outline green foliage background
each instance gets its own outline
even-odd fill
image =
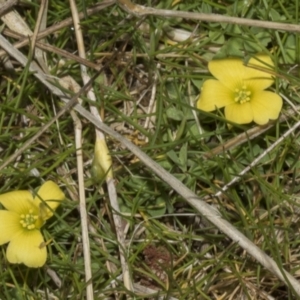
[[[201,197],[214,194],[252,162],[299,120],[299,33],[220,23],[212,23],[160,16],[133,17],[114,3],[99,13],[87,16],[81,20],[88,60],[104,66],[103,72],[93,85],[97,98],[97,106],[105,122],[139,146],[146,153]],[[135,299],[245,299],[295,299],[296,295],[273,275],[266,271],[237,245],[198,216],[197,212],[121,145],[107,136],[107,142],[113,158],[113,167],[120,206],[127,222],[127,254],[133,281],[159,292],[151,298],[144,293],[133,293],[123,288],[117,243],[105,184],[92,176],[90,171],[95,137],[94,128],[87,120],[82,120],[86,194],[89,216],[96,230],[90,236],[93,279],[95,299],[113,299],[116,291],[122,297],[131,296]],[[47,179],[56,181],[66,193],[67,199],[53,218],[42,230],[47,240],[52,240],[48,247],[49,257],[45,268],[31,270],[21,265],[9,265],[5,258],[5,245],[0,249],[0,299],[84,299],[86,287],[82,254],[80,218],[76,202],[71,199],[70,191],[78,195],[73,121],[67,113],[16,160],[0,173],[0,193],[21,189],[34,189]],[[290,135],[219,198],[208,198],[208,203],[217,205],[225,219],[231,223],[293,275],[299,277],[299,134],[298,130]],[[241,144],[212,156],[208,156],[215,147],[235,139],[255,126],[254,124],[228,127],[222,111],[211,113],[200,112],[194,106],[204,81],[211,77],[207,69],[207,62],[214,58],[234,56],[247,60],[259,51],[271,55],[276,65],[276,83],[272,89],[283,96],[284,104],[281,116],[286,116],[274,122],[272,127]],[[14,71],[10,72],[1,65],[0,136],[0,161],[4,162],[48,121],[53,118],[61,103],[28,70],[14,62]],[[299,25],[299,1],[293,1],[204,1],[149,1],[134,3],[157,8],[224,15]],[[79,64],[69,58],[61,65],[59,55],[48,51],[47,61],[51,75],[57,77],[70,75],[82,86]],[[48,36],[45,42],[72,53],[78,54],[73,27],[67,27]],[[71,16],[68,1],[50,1],[47,22],[50,26]],[[16,8],[30,27],[34,29],[40,1],[22,2]],[[193,34],[191,38],[176,43],[171,39],[178,30],[184,30]],[[81,0],[76,3],[82,13],[97,1]],[[57,285],[49,271],[54,271],[62,285]],[[112,272],[108,270],[107,262],[116,266]],[[29,50],[26,46],[20,50],[28,57]],[[148,127],[144,126],[148,117],[153,120]],[[88,107],[89,100],[84,97],[83,106]],[[148,108],[154,98],[155,109]],[[104,86],[102,75],[106,77],[108,83]],[[90,75],[95,74],[95,70],[89,69]],[[74,184],[70,187],[69,178]]]

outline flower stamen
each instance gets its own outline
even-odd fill
[[[32,230],[37,228],[36,223],[37,225],[38,215],[34,214],[33,210],[31,208],[26,215],[24,214],[20,215],[20,224],[21,224],[23,228],[25,228],[29,230]]]
[[[235,91],[234,101],[239,103],[242,104],[243,104],[250,101],[251,92],[249,91],[245,85],[244,85],[240,88],[236,88]]]

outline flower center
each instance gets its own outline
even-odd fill
[[[242,104],[250,101],[251,92],[249,91],[245,85],[244,85],[240,88],[236,88],[234,92],[235,92],[234,99],[234,101],[239,103]]]
[[[29,230],[32,230],[38,228],[38,229],[40,228],[39,225],[40,222],[38,222],[39,217],[38,215],[34,213],[32,209],[30,209],[28,213],[20,215],[20,224],[21,224],[23,228],[25,228]]]

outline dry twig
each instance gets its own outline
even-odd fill
[[[108,189],[110,202],[111,206],[113,210],[113,217],[115,225],[117,237],[119,244],[119,248],[120,258],[123,274],[124,285],[128,290],[132,290],[132,285],[130,277],[129,270],[126,260],[125,255],[125,240],[123,228],[121,215],[119,205],[117,199],[117,193],[115,188],[114,181],[112,175],[111,166],[108,166],[109,169],[103,171],[107,172],[106,177],[106,181]],[[76,5],[74,0],[70,0],[70,4],[73,18],[74,22],[74,26],[76,37],[79,55],[82,58],[86,59],[85,49],[84,44],[83,37],[81,29],[79,22],[79,16]],[[96,142],[103,146],[101,148],[102,153],[98,153],[105,159],[110,154],[104,152],[109,150],[106,145],[105,137],[103,133],[98,129],[96,129]],[[82,78],[84,83],[87,83],[90,79],[85,66],[81,64],[81,72]],[[93,116],[99,120],[100,123],[102,120],[96,106],[90,105],[90,110]],[[93,90],[92,89],[88,91],[88,97],[91,101],[96,102],[96,98]]]

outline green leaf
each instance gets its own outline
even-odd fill
[[[160,197],[158,198],[157,198],[154,205],[151,205],[147,206],[147,212],[150,216],[155,217],[159,217],[165,214],[166,210],[166,200],[164,198]]]
[[[213,43],[219,44],[223,45],[225,41],[225,38],[223,34],[217,31],[209,31],[209,37]]]
[[[167,152],[167,156],[176,164],[178,165],[180,164],[180,160],[177,155],[175,151],[173,150],[171,150]]]
[[[179,154],[179,158],[181,169],[185,172],[187,169],[187,143],[185,143],[181,148]]]
[[[177,109],[178,108],[172,107],[171,107],[167,109],[166,113],[168,118],[178,121],[181,121],[184,117],[184,115],[182,111]]]

